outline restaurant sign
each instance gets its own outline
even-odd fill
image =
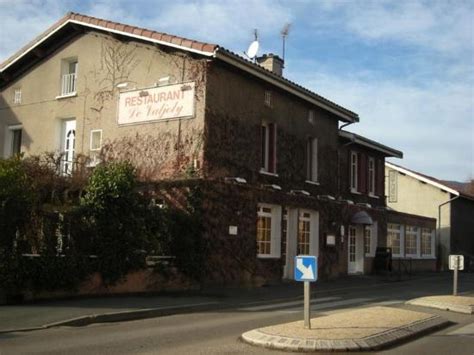
[[[129,91],[120,93],[118,113],[118,124],[124,125],[171,119],[194,117],[195,95],[195,86],[194,82],[184,83],[152,88]]]

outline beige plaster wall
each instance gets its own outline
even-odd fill
[[[436,252],[441,252],[442,264],[445,264],[446,256],[449,252],[450,240],[451,212],[451,205],[447,204],[441,207],[441,229],[438,228],[439,224],[438,217],[438,206],[451,198],[450,193],[444,191],[432,185],[424,183],[410,176],[397,173],[398,194],[397,198],[397,202],[390,202],[387,197],[387,205],[397,211],[429,217],[437,219],[437,237],[439,241],[441,249]],[[385,175],[388,177],[391,169],[385,166]],[[387,178],[386,191],[388,197],[388,178]]]
[[[9,125],[23,124],[22,151],[26,154],[40,154],[46,151],[58,151],[60,147],[61,123],[63,119],[76,118],[76,153],[89,154],[90,138],[90,131],[94,129],[103,129],[103,144],[112,143],[130,158],[140,160],[150,165],[170,168],[165,160],[173,160],[180,147],[186,154],[201,158],[201,141],[204,124],[205,78],[205,61],[193,59],[181,52],[166,52],[155,46],[132,41],[122,42],[107,35],[94,32],[89,32],[75,39],[47,58],[3,90],[0,94],[0,150],[3,154],[5,130]],[[195,117],[191,119],[171,120],[125,126],[117,125],[117,113],[119,90],[116,85],[122,82],[129,82],[127,89],[150,87],[164,76],[171,76],[172,81],[179,82],[192,81],[196,83],[196,100]],[[61,61],[68,58],[78,58],[77,95],[69,98],[56,98],[60,93]],[[13,104],[14,92],[18,87],[22,89],[22,104]]]

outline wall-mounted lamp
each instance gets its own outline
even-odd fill
[[[335,199],[335,197],[331,195],[318,195],[317,198],[321,200],[327,200],[334,201]]]
[[[357,206],[369,208],[372,208],[371,204],[367,203],[357,203]]]
[[[280,190],[278,191],[282,190],[281,186],[274,184],[265,184],[261,186],[271,188],[275,190]]]
[[[245,178],[237,177],[225,177],[225,181],[233,182],[237,183],[246,184],[247,182]]]
[[[127,88],[128,84],[128,82],[122,82],[124,83],[120,83],[116,85],[117,88],[122,89]]]
[[[161,86],[168,85],[170,82],[170,76],[165,76],[167,77],[163,77],[159,79],[157,83],[155,83],[155,86]]]
[[[308,191],[304,190],[291,190],[290,193],[291,194],[308,196],[312,196],[311,195]]]
[[[191,85],[187,84],[185,84],[181,86],[181,91],[188,91],[192,89]]]
[[[142,97],[144,97],[149,96],[149,92],[145,90],[143,90],[139,92],[139,96]]]

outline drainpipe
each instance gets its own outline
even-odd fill
[[[341,196],[341,184],[340,161],[340,157],[342,148],[346,148],[345,147],[354,143],[354,136],[352,136],[352,138],[350,142],[346,143],[338,148],[337,155],[337,189],[338,197],[340,200]],[[342,125],[341,126],[338,130],[338,131],[342,131],[343,128],[351,124],[356,123],[354,122],[349,122]]]
[[[441,207],[452,202],[460,197],[459,195],[456,196],[442,203],[438,206],[438,238],[439,244],[441,247]],[[440,265],[440,267],[443,271],[444,268],[444,265]],[[440,254],[439,257],[441,257],[442,256]],[[441,262],[441,258],[439,259]]]

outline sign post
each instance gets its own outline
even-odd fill
[[[453,295],[457,297],[458,281],[458,270],[464,270],[464,256],[462,255],[450,255],[449,258],[449,268],[450,270],[454,270],[453,285]]]
[[[296,281],[304,282],[304,329],[311,329],[310,299],[311,298],[310,291],[310,282],[316,282],[318,274],[317,269],[317,257],[313,256],[295,256],[295,270],[294,277]]]

